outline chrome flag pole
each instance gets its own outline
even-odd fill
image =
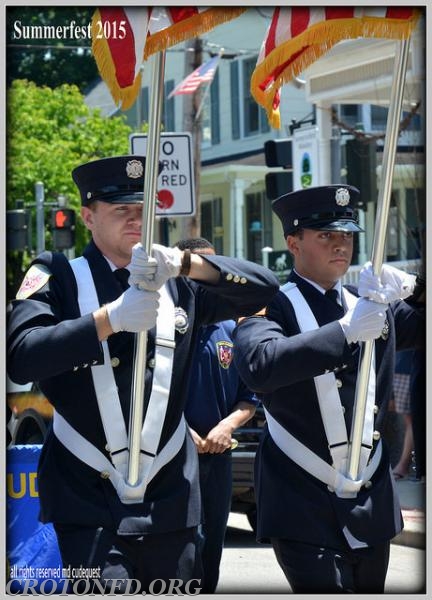
[[[409,39],[397,42],[395,61],[395,73],[392,84],[383,155],[381,187],[378,194],[376,222],[371,260],[374,274],[379,274],[383,264],[394,168],[404,87],[409,51]],[[356,480],[358,476],[363,430],[364,426],[367,396],[374,344],[374,341],[368,341],[361,345],[353,418],[348,458],[347,475],[351,480]]]
[[[149,112],[149,128],[147,144],[146,163],[144,178],[144,187],[141,242],[146,252],[150,255],[154,237],[154,230],[160,141],[160,128],[164,89],[165,51],[160,51],[153,55],[151,87],[151,96]],[[128,478],[127,483],[132,486],[138,484],[142,424],[143,420],[145,381],[147,345],[147,331],[137,333],[134,359],[133,378],[131,392],[131,406],[129,424],[129,449]]]

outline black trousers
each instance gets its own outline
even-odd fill
[[[115,590],[111,588],[113,593],[149,593],[154,594],[169,593],[196,594],[201,587],[202,569],[199,548],[199,539],[196,527],[172,532],[156,534],[146,534],[139,536],[120,536],[103,528],[90,528],[77,526],[54,524],[64,569],[69,569],[71,583],[68,593],[102,593],[101,589],[110,590],[114,580],[118,580]],[[87,581],[91,568],[93,571],[91,579],[97,579],[100,585]]]
[[[350,549],[341,551],[283,539],[272,538],[271,542],[277,559],[294,593],[383,593],[389,560],[390,542],[372,548]]]

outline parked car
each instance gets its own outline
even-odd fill
[[[258,406],[254,416],[242,427],[235,431],[234,437],[238,441],[238,445],[232,452],[232,473],[233,483],[232,500],[231,511],[245,514],[253,530],[256,531],[256,505],[254,489],[254,464],[255,456],[265,419],[263,408]]]
[[[17,385],[8,378],[7,381],[7,445],[42,444],[45,438],[46,433],[53,414],[53,407],[35,384]]]

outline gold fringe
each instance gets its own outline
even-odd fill
[[[169,27],[169,36],[165,30],[150,35],[146,44],[144,52],[144,59],[146,59],[151,55],[193,37],[196,37],[210,30],[218,25],[229,21],[239,16],[248,9],[248,7],[240,8],[229,8],[227,7],[219,8],[213,7],[175,24]]]
[[[141,72],[135,77],[134,81],[130,86],[123,88],[119,86],[116,74],[115,67],[107,41],[104,37],[98,39],[96,33],[97,22],[101,20],[99,9],[96,9],[92,19],[91,31],[92,35],[92,51],[100,74],[109,89],[114,101],[117,106],[121,105],[122,110],[126,110],[133,105],[141,87]]]
[[[217,25],[237,17],[248,9],[244,8],[212,8],[193,16],[170,27],[170,35],[167,37],[166,29],[149,36],[145,46],[143,60],[154,53],[181,42],[191,37],[197,36],[211,29]],[[92,50],[100,75],[105,82],[117,106],[121,105],[121,110],[126,110],[133,105],[141,87],[141,70],[135,78],[133,84],[125,88],[120,87],[117,80],[114,63],[112,59],[108,44],[105,38],[97,38],[96,23],[101,20],[99,9],[96,9],[92,19],[91,31],[92,35]]]
[[[388,19],[368,16],[361,18],[338,19],[320,22],[312,26],[301,34],[276,47],[255,69],[251,78],[251,92],[257,103],[265,108],[270,125],[274,128],[280,128],[280,118],[279,109],[274,109],[273,105],[276,92],[284,84],[292,80],[337,43],[345,39],[354,39],[359,37],[401,39],[406,39],[410,36],[416,25],[421,13],[419,9],[414,9],[412,17],[408,19]],[[261,82],[266,80],[271,73],[298,53],[298,55],[265,90],[261,89]]]

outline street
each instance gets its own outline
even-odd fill
[[[272,594],[291,593],[290,588],[274,556],[271,546],[256,543],[254,536],[245,516],[231,512],[229,520],[225,546],[222,558],[220,578],[216,594],[247,594],[249,598],[251,594]],[[425,554],[424,550],[392,544],[391,549],[390,563],[386,585],[386,594],[417,593],[424,593],[425,569]]]

